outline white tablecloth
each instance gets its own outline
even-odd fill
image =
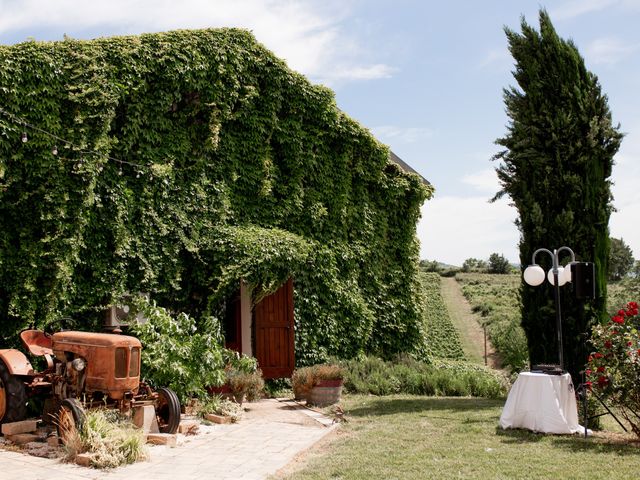
[[[575,394],[570,375],[567,373],[563,375],[550,375],[539,373],[524,372],[519,374],[517,379],[510,391],[499,421],[501,428],[523,428],[538,432],[561,434],[585,433],[583,427],[578,424],[578,418]]]

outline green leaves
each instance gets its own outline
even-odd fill
[[[8,338],[28,324],[58,326],[62,317],[71,316],[74,327],[95,328],[101,323],[101,311],[127,292],[148,292],[161,306],[188,313],[190,318],[220,312],[227,297],[245,280],[253,290],[255,301],[274,291],[291,276],[295,278],[296,344],[299,363],[315,363],[330,354],[352,356],[369,349],[383,355],[424,349],[423,317],[417,280],[415,226],[422,203],[433,191],[389,163],[388,152],[366,129],[337,109],[332,91],[310,83],[266,50],[247,31],[234,29],[171,32],[85,41],[31,42],[0,49],[0,107],[21,121],[0,114],[0,320]],[[174,344],[168,354],[167,366],[186,354]],[[176,362],[175,369],[188,377],[188,368]],[[26,127],[30,141],[22,144],[20,136]],[[167,375],[171,368],[157,365]],[[195,343],[190,348],[206,352]]]

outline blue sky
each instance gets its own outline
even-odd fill
[[[546,6],[561,37],[573,39],[583,56],[589,69],[598,75],[604,92],[608,95],[614,120],[627,133],[613,171],[615,212],[610,221],[611,235],[625,240],[640,258],[640,188],[635,184],[640,178],[640,33],[640,0],[558,0],[543,2],[507,0],[462,1],[398,0],[323,0],[311,1],[237,0],[114,0],[106,1],[56,0],[0,1],[0,44],[10,44],[33,38],[40,40],[59,40],[66,34],[77,39],[175,29],[229,26],[249,28],[262,43],[316,83],[326,84],[334,90],[339,107],[366,127],[436,186],[436,197],[425,204],[417,233],[421,241],[421,257],[459,265],[468,257],[487,258],[493,252],[501,253],[514,262],[518,262],[518,233],[513,223],[516,213],[506,200],[489,205],[488,199],[499,189],[490,158],[498,150],[492,141],[504,134],[507,120],[502,100],[502,89],[512,83],[512,64],[503,30],[505,25],[518,30],[521,14],[536,27],[539,6]]]

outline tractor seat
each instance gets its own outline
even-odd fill
[[[25,330],[20,333],[20,337],[26,349],[34,356],[45,356],[45,357],[53,355],[52,346],[52,340],[51,336],[40,330]]]

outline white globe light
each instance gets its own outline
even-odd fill
[[[544,270],[538,265],[529,265],[525,270],[523,274],[524,280],[528,285],[533,286],[537,286],[543,283],[545,276]]]
[[[566,282],[566,278],[564,275],[564,268],[562,267],[558,267],[558,284],[559,286],[563,286]],[[548,281],[553,285],[555,285],[554,279],[553,268],[548,271],[547,277]]]
[[[566,282],[570,283],[572,281],[571,262],[564,267],[564,272],[563,274]]]

